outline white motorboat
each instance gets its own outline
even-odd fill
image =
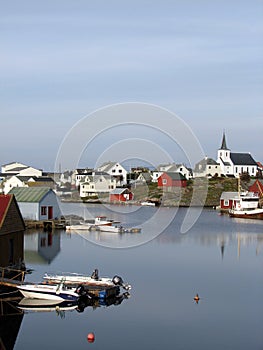
[[[62,280],[65,285],[72,285],[76,286],[80,285],[84,285],[88,288],[89,285],[94,286],[108,286],[106,287],[120,286],[124,288],[126,290],[130,290],[131,286],[128,284],[123,282],[122,278],[116,275],[111,279],[112,278],[104,277],[99,277],[98,271],[99,270],[95,269],[92,274],[91,276],[80,274],[75,273],[55,274],[50,274],[46,273],[43,277],[43,279],[50,283],[55,283],[55,284]]]
[[[229,209],[229,215],[230,217],[251,219],[263,219],[263,208],[259,208],[259,196],[256,194],[252,192],[242,192],[232,199],[233,203],[233,205],[232,209]]]
[[[99,227],[99,228],[103,226],[111,226],[114,224],[112,223],[117,223],[116,221],[108,219],[107,218],[106,216],[97,216],[93,219],[89,219],[82,221],[79,222],[81,223],[74,225],[68,225],[66,226],[66,230],[90,230],[94,228],[95,229]]]
[[[146,200],[148,201],[144,201],[140,203],[142,206],[156,206],[156,203],[150,200]]]
[[[23,284],[17,287],[21,293],[25,298],[36,299],[48,300],[61,301],[76,301],[79,299],[80,295],[76,292],[76,288],[70,288],[63,283],[62,284],[60,279],[59,283],[50,285],[50,284],[41,283],[37,284]]]

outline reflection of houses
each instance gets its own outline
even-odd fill
[[[17,187],[12,189],[9,193],[15,195],[18,204],[21,212],[24,219],[37,220],[49,220],[61,217],[61,215],[57,197],[55,193],[52,189],[45,187],[29,187],[21,188]]]
[[[42,232],[38,233],[30,234],[25,234],[24,243],[25,249],[24,251],[26,264],[48,264],[56,257],[60,250],[60,233]]]
[[[113,202],[125,202],[133,199],[133,193],[127,188],[117,188],[111,192],[110,195],[110,201]]]
[[[178,173],[168,172],[164,172],[158,179],[158,187],[165,189],[168,191],[178,187],[186,187],[187,183],[187,181],[185,177],[182,174]]]
[[[23,219],[21,214],[16,200],[13,195],[0,195],[0,267],[11,266],[20,268],[23,261],[23,244],[25,227]]]

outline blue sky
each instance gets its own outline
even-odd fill
[[[93,112],[108,105],[129,102],[139,102],[158,105],[176,114],[189,126],[200,142],[206,155],[215,159],[222,137],[222,131],[226,131],[228,147],[235,152],[251,152],[255,160],[263,162],[262,146],[263,114],[263,1],[221,0],[210,1],[201,0],[109,1],[71,0],[51,1],[15,0],[2,3],[0,16],[1,44],[0,74],[1,78],[0,90],[2,134],[0,140],[0,164],[17,161],[48,170],[53,170],[57,152],[64,138],[79,120]],[[87,164],[80,165],[93,166],[92,149],[86,159]],[[175,161],[182,161],[176,150],[172,155]],[[159,142],[163,148],[166,141],[160,138]],[[102,137],[100,148],[104,153]],[[110,160],[116,160],[113,152]],[[124,121],[130,121],[124,116]]]

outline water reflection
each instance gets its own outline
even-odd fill
[[[24,237],[24,253],[27,264],[50,264],[60,251],[60,245],[61,239],[59,229],[54,232],[34,232],[26,233]]]
[[[0,349],[12,350],[14,348],[19,331],[23,318],[23,311],[18,309],[15,304],[15,301],[12,301],[12,299],[0,299]]]

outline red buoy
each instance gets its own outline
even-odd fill
[[[93,343],[95,339],[95,336],[93,332],[92,332],[87,335],[87,339],[89,343]]]

